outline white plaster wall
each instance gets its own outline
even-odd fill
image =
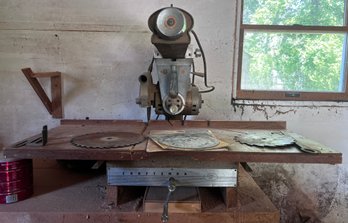
[[[51,128],[57,126],[60,122],[51,118],[21,72],[21,68],[30,67],[35,71],[62,71],[64,81],[64,117],[70,119],[82,119],[86,117],[93,119],[145,119],[147,113],[134,103],[138,93],[138,75],[145,71],[152,57],[151,35],[147,27],[147,17],[156,10],[172,3],[190,12],[195,18],[195,30],[199,35],[207,57],[210,83],[216,86],[216,90],[204,96],[204,104],[198,119],[225,120],[285,120],[288,124],[288,129],[309,137],[334,148],[343,153],[345,165],[296,165],[254,164],[254,176],[257,181],[282,211],[282,222],[300,222],[299,213],[320,219],[324,222],[348,222],[348,161],[345,149],[347,143],[348,103],[303,103],[280,103],[270,102],[272,106],[238,106],[234,109],[231,102],[234,43],[236,2],[232,0],[171,1],[159,0],[72,0],[55,1],[51,0],[0,0],[0,147],[37,133],[45,123]],[[42,84],[47,88],[49,84],[48,80],[43,80]]]

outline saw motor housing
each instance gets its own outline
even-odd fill
[[[151,43],[156,47],[153,60],[148,71],[139,77],[140,87],[140,94],[136,102],[142,107],[154,107],[157,114],[163,114],[168,118],[185,115],[197,115],[203,101],[198,88],[191,82],[191,76],[194,57],[195,54],[190,46],[191,38],[189,33],[193,26],[193,19],[191,15],[184,10],[174,7],[168,7],[159,10],[152,14],[148,21],[148,25],[153,34],[151,38]],[[155,67],[155,72],[157,75],[158,83],[154,85],[152,74],[152,66]]]

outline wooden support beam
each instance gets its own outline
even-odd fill
[[[61,75],[61,73],[59,72],[39,72],[37,73],[32,73],[31,77],[39,78],[50,77],[56,77]]]
[[[237,187],[223,187],[225,188],[221,188],[222,192],[222,195],[224,202],[226,206],[226,210],[228,210],[232,208],[234,208],[238,206],[238,192]]]
[[[119,201],[119,191],[122,191],[120,187],[120,190],[118,186],[109,186],[109,184],[106,188],[106,204],[111,207],[117,206],[119,204],[118,199]]]
[[[52,76],[50,77],[51,81],[51,98],[52,116],[54,118],[61,118],[63,117],[62,102],[62,86],[61,75],[57,75],[59,76]]]
[[[35,73],[30,69],[32,68],[26,68],[22,69],[22,71],[25,76],[32,87],[46,108],[49,113],[50,114],[51,114],[53,118],[62,118],[63,116],[62,103],[62,88],[61,73],[59,72],[51,72]],[[46,93],[39,82],[37,78],[41,78],[43,77],[50,77],[51,79],[51,92],[52,100],[50,100]]]
[[[39,82],[36,78],[33,78],[33,71],[29,68],[23,68],[22,71],[32,87],[46,108],[49,113],[52,114],[52,105],[50,100]]]

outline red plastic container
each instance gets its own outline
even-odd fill
[[[0,151],[0,204],[7,204],[12,203],[23,200],[29,197],[33,194],[33,173],[32,160],[24,159],[5,159],[3,155],[2,151]]]

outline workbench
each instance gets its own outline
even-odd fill
[[[235,134],[241,131],[286,131],[286,122],[256,122],[222,121],[151,121],[147,123],[135,120],[63,120],[59,126],[48,131],[48,145],[38,147],[24,146],[20,147],[12,146],[5,148],[6,157],[29,159],[78,160],[134,161],[152,159],[161,159],[165,157],[188,158],[193,160],[228,161],[237,163],[244,162],[299,163],[320,163],[337,164],[342,162],[342,154],[318,143],[307,139],[295,133],[288,133],[298,141],[302,141],[314,148],[320,149],[320,154],[303,153],[295,146],[269,149],[250,146],[235,142],[234,138]],[[145,190],[143,187],[111,187],[106,185],[105,174],[82,176],[78,173],[72,173],[60,168],[55,167],[53,171],[49,168],[34,169],[34,196],[27,200],[13,204],[0,206],[0,223],[13,222],[13,219],[30,219],[26,222],[160,222],[161,213],[144,212],[142,202]],[[225,197],[220,195],[215,188],[199,188],[202,205],[201,213],[170,213],[170,222],[279,222],[279,212],[243,168],[239,166],[239,172],[237,192],[233,190],[225,190]],[[70,143],[71,137],[94,132],[117,131],[124,131],[142,133],[145,137],[153,130],[167,130],[190,129],[209,129],[219,138],[230,145],[226,150],[218,151],[168,151],[150,152],[146,150],[151,143],[148,139],[134,146],[110,149],[87,149],[74,146]],[[47,182],[47,178],[54,189],[47,192],[42,192],[43,185]],[[60,180],[65,180],[72,181],[71,186],[60,186]],[[105,195],[99,196],[97,188],[105,188]],[[231,203],[226,202],[226,198],[236,200]],[[69,176],[65,178],[62,172]],[[63,205],[66,201],[70,205]],[[76,183],[72,183],[76,177]],[[57,198],[57,202],[51,198]]]

